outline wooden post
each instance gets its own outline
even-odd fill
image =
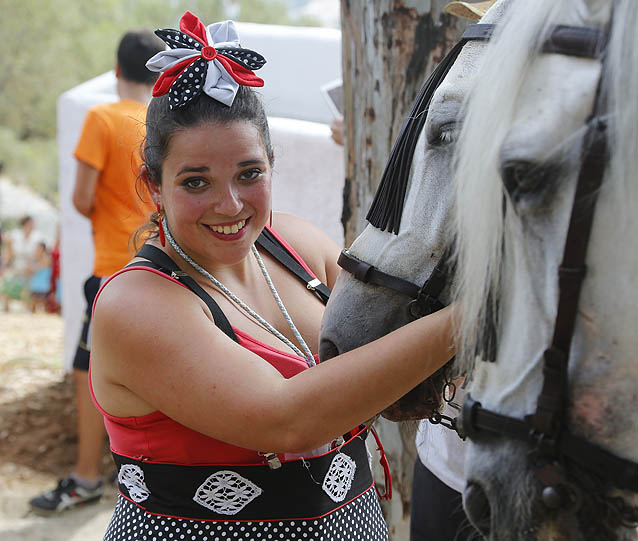
[[[345,233],[345,246],[349,245],[365,226],[365,216],[372,200],[394,141],[418,91],[427,76],[459,38],[466,25],[464,21],[443,13],[443,8],[449,0],[342,0],[342,58],[346,111],[344,123],[346,132],[346,178],[342,219]]]
[[[349,246],[366,225],[365,217],[372,201],[395,139],[423,82],[459,38],[468,23],[443,13],[443,8],[449,0],[341,0],[342,58],[345,101],[346,165],[342,220],[345,236],[345,246]],[[409,540],[409,526],[412,474],[416,452],[415,443],[415,425],[397,424],[382,420],[375,423],[389,458],[393,480],[393,501],[381,503],[392,540]],[[374,475],[377,482],[383,483],[383,474],[372,444]]]

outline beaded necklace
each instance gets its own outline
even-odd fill
[[[213,285],[221,291],[235,303],[263,326],[267,330],[287,345],[299,356],[304,358],[309,368],[316,364],[313,356],[305,341],[299,332],[287,311],[257,250],[253,243],[251,247],[252,252],[271,292],[286,321],[291,329],[295,337],[303,350],[303,352],[287,338],[276,329],[272,325],[240,299],[210,273],[202,267],[183,251],[173,238],[167,224],[165,215],[162,221],[162,226],[164,230],[166,238],[177,253],[196,270],[211,281]]]

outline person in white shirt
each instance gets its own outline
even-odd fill
[[[43,237],[34,228],[34,219],[30,216],[25,216],[20,221],[20,227],[6,232],[3,236],[3,250],[2,281],[0,285],[0,293],[2,297],[5,311],[9,310],[9,303],[11,299],[23,299],[30,276],[32,272],[31,265],[39,245],[43,241]]]

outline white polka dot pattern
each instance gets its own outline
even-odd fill
[[[171,87],[169,94],[170,104],[171,108],[183,106],[201,93],[203,82],[205,78],[207,67],[207,61],[200,57],[192,63],[180,74]]]
[[[180,31],[173,29],[160,29],[155,32],[158,36],[168,44],[171,49],[180,48],[189,48],[199,50],[203,48],[202,44],[188,35]]]
[[[151,515],[120,495],[117,505],[103,541],[307,541],[387,541],[388,535],[374,487],[358,498],[325,517],[317,519],[261,522],[246,522],[230,521],[218,522],[181,519]]]

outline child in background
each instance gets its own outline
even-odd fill
[[[31,274],[28,285],[29,291],[29,307],[32,313],[36,313],[39,308],[46,309],[47,297],[51,287],[51,257],[45,243],[39,242],[35,250],[29,269]]]

